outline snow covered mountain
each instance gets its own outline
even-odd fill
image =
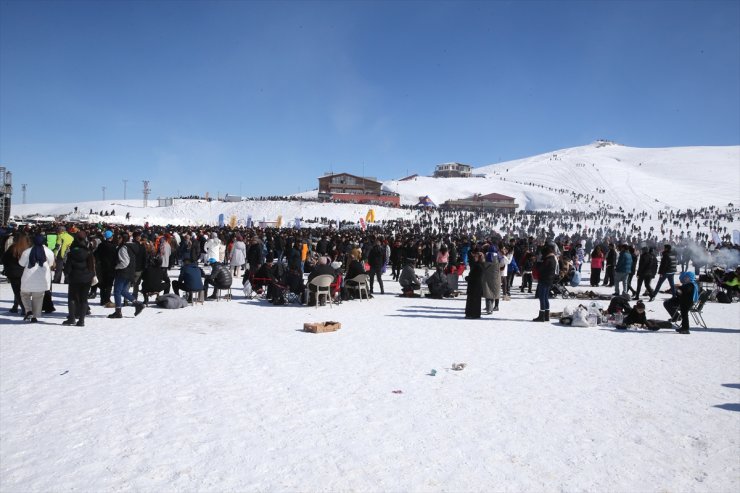
[[[527,158],[479,167],[472,171],[477,178],[442,178],[418,177],[410,181],[389,181],[384,183],[386,189],[400,193],[403,203],[416,203],[418,196],[428,195],[438,204],[446,200],[462,198],[475,194],[498,193],[515,197],[520,207],[527,210],[548,209],[571,209],[588,210],[607,205],[628,210],[653,210],[665,208],[683,208],[710,205],[723,206],[740,201],[740,146],[712,147],[685,147],[648,149],[628,147],[608,142],[598,142],[588,145],[560,150]]]
[[[722,207],[740,203],[740,146],[645,149],[628,147],[608,142],[599,141],[589,145],[560,150],[527,158],[475,168],[473,178],[443,178],[419,177],[406,181],[384,181],[383,188],[401,194],[402,205],[415,205],[422,196],[428,195],[436,204],[477,194],[498,193],[514,197],[521,210],[562,209],[594,210],[605,206],[615,209],[650,211],[668,208],[683,209],[714,205]],[[357,221],[368,212],[368,205],[286,201],[210,202],[195,200],[182,200],[169,207],[148,206],[144,209],[140,200],[112,200],[78,203],[13,205],[12,215],[19,216],[32,214],[55,215],[71,214],[76,206],[80,212],[67,217],[71,220],[91,219],[125,223],[125,214],[130,213],[132,224],[217,224],[219,215],[223,214],[227,222],[230,218],[275,221],[281,215],[284,224],[292,223],[295,218]],[[414,217],[410,210],[373,206],[377,220]],[[115,210],[115,217],[87,217],[91,208],[94,212]],[[317,191],[300,194],[305,197],[316,197]]]

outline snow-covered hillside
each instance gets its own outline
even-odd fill
[[[640,149],[613,144],[596,143],[474,169],[475,178],[442,178],[420,177],[407,181],[386,181],[383,185],[386,190],[400,193],[403,205],[415,205],[420,197],[428,195],[435,203],[481,194],[498,193],[515,197],[522,210],[562,209],[594,210],[604,206],[627,210],[652,211],[668,208],[683,209],[714,205],[724,207],[729,203],[740,204],[740,146],[718,147],[691,147],[656,149]],[[67,219],[126,223],[125,214],[130,213],[132,224],[217,224],[219,215],[223,214],[227,223],[232,216],[238,220],[275,221],[281,216],[284,224],[293,223],[295,218],[358,221],[372,207],[378,220],[412,217],[412,213],[406,209],[350,204],[333,204],[299,201],[262,201],[230,202],[182,200],[169,207],[143,206],[141,200],[112,200],[78,203],[13,205],[12,213],[16,216],[33,214],[56,215],[71,214],[76,206],[80,213],[71,215]],[[115,211],[115,217],[87,216],[91,211]],[[316,197],[315,191],[300,194],[304,197]]]
[[[740,146],[714,147],[690,147],[651,149],[634,148],[615,144],[594,143],[589,145],[560,150],[527,158],[476,168],[473,173],[486,178],[470,178],[438,179],[427,177],[418,177],[410,181],[390,181],[384,183],[386,189],[400,193],[404,203],[416,203],[419,196],[427,195],[438,204],[450,199],[458,199],[478,193],[483,194],[498,193],[515,197],[520,207],[528,210],[549,209],[569,209],[590,210],[605,204],[618,208],[644,210],[648,211],[665,208],[683,208],[711,205],[723,206],[740,201]],[[577,194],[595,197],[589,201]]]

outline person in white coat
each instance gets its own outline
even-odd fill
[[[33,238],[33,246],[23,251],[19,259],[19,263],[24,269],[21,280],[21,300],[26,311],[26,321],[36,323],[42,311],[44,293],[51,288],[52,277],[51,273],[54,267],[54,254],[46,245],[45,236],[38,235]]]
[[[231,250],[229,259],[233,277],[238,278],[241,274],[241,268],[246,262],[246,246],[241,235],[237,234]]]
[[[210,238],[206,242],[204,246],[205,256],[208,259],[212,258],[219,259],[219,247],[221,246],[221,242],[218,237],[216,232],[210,232]]]

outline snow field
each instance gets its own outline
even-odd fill
[[[704,311],[709,330],[694,329],[688,337],[670,330],[617,332],[610,328],[576,328],[530,322],[537,313],[537,302],[515,287],[500,311],[479,320],[464,320],[465,296],[448,300],[398,298],[399,284],[384,278],[387,294],[330,307],[273,306],[263,301],[245,300],[235,288],[235,299],[176,310],[147,309],[135,319],[132,308],[124,308],[124,320],[106,320],[107,310],[95,305],[85,328],[60,326],[66,314],[64,286],[55,285],[57,312],[35,325],[23,324],[18,317],[0,316],[0,489],[4,492],[57,491],[354,491],[733,491],[739,486],[740,418],[739,305],[708,304]],[[340,320],[341,331],[311,335],[300,330],[306,321]],[[666,318],[658,301],[648,304],[649,318]],[[0,284],[0,299],[5,307],[11,298],[8,283]],[[552,299],[553,312],[576,301]],[[449,370],[452,362],[468,363],[463,372]]]

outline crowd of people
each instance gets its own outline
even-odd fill
[[[433,299],[460,295],[459,280],[467,281],[466,318],[479,318],[499,310],[499,302],[510,298],[512,288],[535,295],[540,307],[534,321],[543,322],[550,320],[549,299],[557,286],[579,281],[583,263],[590,263],[590,286],[613,286],[614,294],[652,302],[666,282],[671,292],[670,314],[681,311],[682,331],[688,331],[687,300],[697,301],[696,276],[720,264],[725,270],[721,283],[730,296],[738,296],[738,247],[726,241],[718,245],[699,233],[692,237],[686,233],[691,226],[703,224],[720,231],[720,222],[731,222],[734,217],[710,208],[696,211],[659,213],[660,223],[677,228],[662,239],[637,227],[648,216],[644,213],[622,213],[617,222],[609,210],[599,214],[572,212],[558,215],[539,212],[506,215],[456,211],[421,211],[415,220],[393,220],[360,229],[305,228],[301,229],[153,226],[62,224],[50,229],[38,226],[0,231],[3,271],[14,291],[12,313],[20,313],[30,322],[37,322],[43,311],[55,311],[50,294],[52,282],[68,284],[68,314],[64,324],[83,326],[93,300],[112,310],[108,318],[122,318],[122,310],[129,306],[137,316],[155,296],[182,293],[188,300],[201,291],[206,299],[215,299],[238,279],[276,305],[292,300],[309,304],[326,302],[316,298],[316,276],[331,276],[331,299],[339,301],[362,296],[357,276],[366,275],[370,295],[386,293],[383,278],[389,269],[391,278],[399,282],[403,296],[417,296],[423,285]],[[169,274],[178,268],[178,278],[172,281]],[[680,286],[673,281],[678,273]]]

